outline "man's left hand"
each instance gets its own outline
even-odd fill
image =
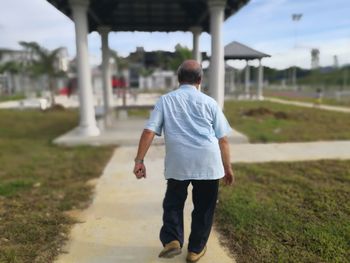
[[[226,171],[225,170],[225,175],[223,179],[224,182],[226,186],[233,185],[235,183],[235,179],[234,174],[232,169],[231,168],[229,169]]]

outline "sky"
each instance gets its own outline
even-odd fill
[[[267,66],[282,69],[294,65],[305,68],[310,68],[311,62],[311,48],[318,48],[320,52],[320,66],[332,66],[336,54],[340,65],[350,64],[350,0],[251,0],[242,9],[225,21],[223,28],[223,41],[224,45],[234,41],[240,42],[272,56],[263,60],[263,64]],[[35,41],[49,49],[53,49],[61,46],[67,47],[70,58],[75,57],[75,44],[74,25],[72,21],[44,0],[0,0],[0,48],[20,49],[18,41]],[[117,51],[119,55],[125,56],[134,51],[139,46],[143,46],[146,51],[159,50],[173,51],[177,42],[192,49],[192,34],[188,32],[162,33],[128,32],[112,32],[109,36],[110,48]],[[100,48],[101,44],[99,35],[94,31],[88,35],[89,44],[90,62],[94,66],[100,63],[101,59]],[[210,54],[210,34],[202,33],[200,39],[200,50]],[[292,21],[291,15],[297,13],[303,14],[299,22]],[[243,61],[234,61],[229,63],[239,68],[244,66]]]

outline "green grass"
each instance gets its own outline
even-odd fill
[[[279,104],[277,103],[249,101],[226,101],[224,111],[227,118],[232,127],[247,135],[251,142],[296,142],[326,140],[346,140],[350,139],[350,114],[346,113],[334,112],[324,110]]]
[[[73,209],[82,209],[89,203],[93,189],[86,182],[91,179],[99,176],[112,153],[112,147],[87,147],[65,148],[52,145],[51,140],[74,127],[78,122],[78,115],[76,111],[51,111],[47,112],[31,111],[18,111],[0,110],[0,237],[0,262],[41,262],[46,263],[51,262],[59,252],[61,245],[67,238],[70,226],[76,221],[66,215],[65,211]]]
[[[150,115],[151,110],[143,109],[129,109],[128,112],[128,116],[133,117],[139,118],[143,118],[148,119]]]
[[[292,101],[305,102],[316,104],[318,103],[317,99],[316,98],[306,97],[298,96],[300,97],[292,97],[285,95],[278,95],[278,92],[270,92],[266,91],[264,95],[266,95],[266,97],[268,97],[286,100]],[[321,106],[322,105],[340,106],[345,107],[350,107],[350,98],[348,97],[344,98],[340,99],[342,100],[337,100],[333,98],[322,98]]]
[[[350,98],[348,97],[345,99],[346,98],[339,100],[328,98],[323,98],[321,104],[324,105],[339,106],[350,107]]]
[[[350,262],[350,201],[350,161],[318,161],[316,162],[281,163],[253,164],[238,164],[234,166],[236,173],[236,184],[233,188],[221,187],[220,192],[220,200],[217,211],[216,225],[224,237],[225,243],[235,255],[238,262],[267,262],[320,262],[341,263]]]
[[[4,181],[0,182],[0,196],[11,196],[18,192],[32,187],[34,183],[33,180],[24,179],[20,179],[18,180],[14,180]]]
[[[18,94],[14,95],[0,95],[0,102],[15,100],[21,100],[25,98],[26,97],[22,94]]]

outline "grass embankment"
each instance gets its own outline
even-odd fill
[[[46,263],[51,262],[58,253],[63,241],[67,239],[70,225],[74,223],[73,219],[66,215],[67,210],[84,208],[90,200],[93,188],[85,183],[90,179],[99,176],[112,153],[112,148],[102,147],[97,148],[89,147],[61,148],[51,144],[52,139],[74,127],[77,122],[77,113],[72,111],[39,112],[35,111],[0,111],[0,233],[0,262],[41,262]]]
[[[290,95],[289,92],[275,91],[265,91],[264,94],[267,97],[275,98],[280,99],[292,101],[304,102],[311,103],[317,105],[318,101],[316,97],[316,92],[313,96],[304,96],[295,94],[294,95],[292,91]],[[342,98],[339,100],[334,99],[336,98],[327,98],[323,97],[321,101],[321,105],[339,106],[346,107],[350,107],[350,98],[348,97]]]
[[[232,188],[221,187],[220,202],[217,210],[216,225],[225,238],[225,243],[235,255],[238,263],[267,262],[322,262],[339,263],[350,262],[350,252],[349,248],[350,232],[350,161],[320,161],[316,162],[282,163],[235,165],[236,177],[236,186]]]
[[[143,109],[129,109],[127,112],[129,117],[137,118],[148,119],[150,115],[151,110]]]
[[[0,95],[0,102],[15,100],[20,100],[25,99],[25,96],[21,94],[16,94],[18,95]]]
[[[350,140],[350,114],[346,113],[334,112],[324,110],[279,104],[278,103],[249,101],[227,101],[225,104],[225,114],[231,126],[248,136],[251,142],[296,142],[326,140]]]

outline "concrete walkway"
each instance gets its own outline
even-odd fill
[[[186,250],[186,244],[182,255],[170,260],[160,259],[157,256],[161,247],[158,238],[159,230],[161,226],[162,202],[166,186],[163,176],[163,161],[165,150],[163,145],[152,145],[146,157],[148,179],[136,180],[132,174],[133,160],[136,153],[136,146],[123,146],[116,149],[114,154],[97,183],[94,201],[91,206],[80,214],[78,219],[81,223],[74,225],[69,242],[56,262],[63,263],[136,263],[163,262],[176,263],[185,262]],[[303,160],[334,159],[350,159],[350,141],[330,142],[293,143],[273,144],[231,144],[232,157],[232,162],[298,161]],[[220,237],[214,228],[209,240],[207,255],[199,262],[204,263],[218,262],[223,263],[236,262],[220,244]],[[191,198],[186,202],[185,217],[185,226],[186,242],[189,233],[190,215],[192,208]]]
[[[39,105],[39,100],[46,99],[42,97],[34,98],[26,98],[22,100],[15,100],[0,102],[0,109],[11,109],[34,108],[39,108],[40,104]],[[132,96],[129,92],[126,96],[127,105],[131,106],[154,105],[157,100],[161,95],[157,93],[139,93],[136,97]],[[74,94],[69,97],[65,95],[55,95],[55,102],[60,105],[64,106],[66,108],[79,108],[79,100],[78,95]],[[101,107],[103,106],[103,94],[97,93],[94,97],[94,106]],[[112,106],[119,106],[123,104],[123,99],[114,95],[112,101]]]
[[[235,163],[238,162],[248,163],[282,161],[307,161],[327,159],[331,159],[335,160],[339,159],[346,160],[350,159],[350,141],[321,141],[317,142],[287,143],[252,144],[243,144],[231,145],[231,162]]]
[[[185,242],[183,254],[172,259],[159,259],[158,254],[162,248],[158,238],[161,225],[162,209],[162,201],[166,186],[163,176],[163,168],[164,146],[152,146],[149,151],[146,160],[148,179],[136,180],[132,173],[133,165],[133,159],[136,153],[136,147],[125,147],[116,148],[112,158],[106,167],[102,176],[98,181],[94,200],[91,206],[81,214],[79,219],[82,223],[74,225],[70,237],[70,241],[64,249],[66,253],[61,254],[56,263],[149,263],[153,262],[184,263],[190,224],[190,215],[192,208],[191,199],[187,200],[185,212]],[[200,263],[230,263],[235,262],[220,244],[218,234],[213,230],[208,243],[208,250],[205,256],[201,259]]]
[[[99,136],[87,140],[79,138],[74,130],[59,138],[54,142],[65,145],[88,144],[96,145],[105,144],[117,144],[122,145],[115,150],[114,154],[97,183],[94,200],[91,206],[80,214],[78,219],[81,223],[74,225],[70,236],[70,240],[64,249],[65,253],[61,254],[56,262],[61,263],[140,263],[163,262],[176,263],[185,262],[186,250],[192,206],[190,196],[186,203],[185,216],[185,237],[186,241],[182,255],[171,259],[161,259],[157,257],[161,247],[158,237],[161,225],[162,201],[166,186],[163,176],[163,160],[165,152],[163,138],[158,138],[151,147],[146,157],[148,179],[137,181],[132,174],[133,160],[136,153],[136,146],[145,120],[130,120],[116,123],[115,128],[104,132]],[[247,138],[237,132],[231,139],[231,161],[235,163],[240,162],[250,163],[255,162],[316,160],[325,159],[350,159],[350,141],[267,144],[249,144]],[[236,262],[220,244],[220,237],[214,228],[209,240],[207,253],[200,263],[229,263]]]
[[[82,137],[79,133],[77,129],[72,130],[55,139],[54,142],[59,145],[69,146],[82,145],[115,145],[122,146],[138,145],[139,139],[142,131],[147,121],[146,119],[132,118],[124,120],[116,120],[112,127],[105,129],[101,128],[101,133],[99,136],[89,137]],[[244,135],[234,130],[232,134],[229,137],[229,141],[233,144],[244,144],[248,143],[248,138]],[[164,144],[164,138],[156,136],[153,143],[158,145],[160,144]],[[103,124],[98,126],[103,126]]]
[[[296,101],[286,100],[274,98],[266,97],[265,100],[268,101],[283,104],[298,106],[310,108],[314,108],[326,110],[339,112],[350,113],[350,108],[348,107],[335,106],[327,105],[316,105],[312,103]]]

